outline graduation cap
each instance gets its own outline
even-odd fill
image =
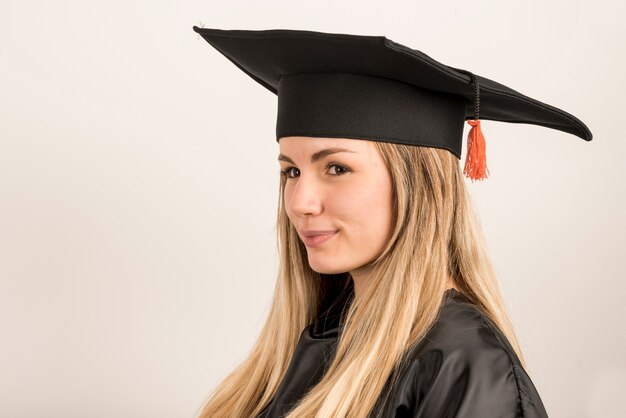
[[[480,119],[540,125],[575,135],[587,141],[592,140],[592,133],[582,121],[567,112],[522,94],[504,85],[464,70],[442,64],[422,52],[397,43],[383,36],[368,36],[285,29],[255,30],[223,30],[193,26],[193,30],[251,78],[278,96],[276,140],[288,136],[331,137],[360,139],[447,149],[460,159],[462,150],[464,121],[470,124],[464,174],[473,180],[487,178],[485,140],[480,127]]]

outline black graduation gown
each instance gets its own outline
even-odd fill
[[[533,384],[508,341],[498,328],[457,290],[450,289],[445,292],[442,311],[435,325],[424,340],[408,353],[404,366],[393,371],[399,377],[391,387],[388,383],[381,397],[369,417],[424,418],[455,417],[471,418],[548,417],[543,404]],[[284,417],[305,392],[320,381],[332,358],[341,328],[340,313],[322,316],[303,330],[286,374],[273,400],[257,418],[275,418]]]

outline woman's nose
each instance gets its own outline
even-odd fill
[[[316,215],[321,212],[323,206],[322,203],[322,197],[320,187],[315,181],[315,180],[307,176],[300,175],[300,176],[295,183],[289,195],[289,200],[288,205],[293,215],[298,216]]]

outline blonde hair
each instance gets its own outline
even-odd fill
[[[488,251],[462,175],[459,159],[447,150],[373,141],[383,157],[393,180],[393,231],[391,238],[378,258],[372,262],[368,285],[363,294],[345,309],[343,326],[334,357],[320,382],[309,390],[286,417],[343,417],[366,418],[374,408],[388,380],[409,349],[419,342],[433,325],[439,313],[448,275],[452,277],[456,287],[497,325],[508,339],[524,367],[525,362],[502,299],[498,282],[488,256]],[[257,417],[272,400],[288,367],[295,347],[303,329],[317,318],[327,295],[343,290],[351,279],[349,274],[330,276],[315,272],[308,266],[306,249],[286,214],[283,193],[286,179],[281,177],[277,226],[278,249],[280,265],[276,286],[267,319],[248,357],[211,392],[197,417]]]

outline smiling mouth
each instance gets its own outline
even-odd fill
[[[307,247],[316,247],[321,245],[335,236],[340,231],[335,231],[334,233],[324,234],[306,237],[302,237],[303,241]]]

